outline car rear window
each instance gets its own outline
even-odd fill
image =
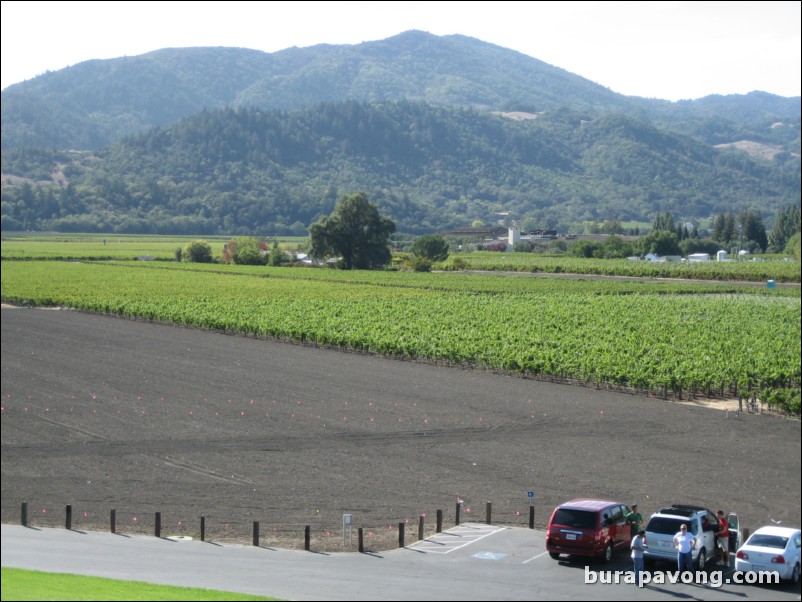
[[[645,531],[659,534],[670,535],[674,535],[680,531],[680,526],[683,524],[687,524],[692,534],[697,534],[697,529],[695,521],[691,521],[665,517],[653,517],[650,520]]]
[[[748,542],[749,545],[784,549],[786,546],[789,539],[781,536],[763,535],[753,535]]]
[[[560,508],[556,511],[552,522],[560,525],[592,530],[596,528],[596,513],[592,511]]]

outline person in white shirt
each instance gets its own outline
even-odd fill
[[[692,550],[696,547],[697,541],[696,537],[687,531],[687,525],[682,524],[678,533],[674,536],[673,541],[675,547],[678,553],[678,569],[681,573],[684,570],[693,571],[693,563]]]
[[[645,536],[646,531],[642,529],[637,531],[637,532],[631,541],[631,556],[633,560],[636,586],[641,587],[642,579],[642,575],[644,571],[644,550],[648,547]]]

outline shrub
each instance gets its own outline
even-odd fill
[[[183,250],[181,254],[181,260],[188,262],[203,263],[212,263],[212,250],[210,244],[202,240],[196,240],[187,245]],[[178,258],[178,253],[176,253],[176,257]]]
[[[432,268],[432,261],[424,257],[414,256],[410,262],[412,269],[416,272],[431,272]]]

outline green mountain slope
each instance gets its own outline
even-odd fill
[[[411,30],[385,40],[354,45],[326,45],[290,49],[270,54],[246,49],[226,48],[192,48],[164,49],[138,56],[89,61],[17,84],[2,91],[2,150],[26,147],[73,149],[98,149],[127,135],[171,123],[206,109],[249,107],[295,109],[322,103],[355,100],[360,102],[418,100],[434,104],[478,108],[491,111],[525,111],[536,113],[563,108],[596,114],[623,112],[714,144],[748,139],[779,144],[784,150],[799,152],[800,99],[786,99],[766,94],[717,97],[679,103],[623,96],[569,72],[517,52],[461,35],[439,36]],[[790,127],[770,127],[777,122],[791,122]]]
[[[473,109],[432,106],[423,102],[375,103],[344,102],[291,111],[249,109],[205,111],[172,125],[128,138],[96,153],[58,153],[14,151],[3,152],[3,230],[19,228],[131,232],[305,234],[309,224],[330,213],[338,196],[363,190],[396,221],[401,231],[425,232],[469,224],[474,218],[486,221],[498,210],[512,211],[518,219],[532,218],[546,228],[573,221],[614,219],[650,221],[657,212],[670,211],[677,217],[696,219],[731,210],[756,210],[767,216],[800,199],[799,158],[791,155],[761,163],[736,150],[716,150],[690,137],[675,135],[634,117],[556,110],[531,120],[514,120]],[[57,163],[66,182],[37,185],[10,183],[9,175],[49,174]]]

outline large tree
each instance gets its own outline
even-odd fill
[[[666,230],[656,230],[636,242],[642,254],[653,253],[657,255],[680,255],[681,251],[679,244],[679,240],[675,232],[671,232]]]
[[[759,214],[755,213],[751,211],[739,213],[737,221],[740,232],[744,242],[751,248],[756,245],[763,252],[768,246],[768,240],[762,218]]]
[[[370,269],[385,266],[390,260],[389,235],[395,231],[395,224],[390,218],[380,215],[377,207],[370,202],[366,193],[360,192],[340,199],[331,215],[323,218],[311,226],[309,231],[311,240],[310,253],[314,258],[340,258],[339,265],[344,269]]]
[[[182,251],[182,257],[184,261],[188,262],[207,263],[211,263],[213,259],[211,245],[207,242],[203,240],[195,240],[187,245]]]
[[[786,245],[793,235],[800,232],[800,207],[792,205],[791,204],[778,213],[771,231],[768,235],[768,239],[771,252],[776,253],[781,253],[785,251]]]
[[[415,256],[424,258],[433,262],[438,262],[443,261],[448,258],[449,252],[449,244],[447,240],[440,235],[428,234],[417,238],[413,244],[411,250]]]

